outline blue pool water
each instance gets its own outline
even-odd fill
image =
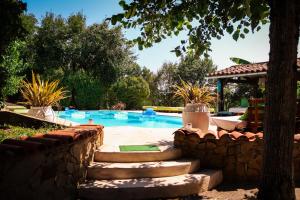
[[[58,112],[58,116],[64,119],[82,124],[87,124],[89,119],[93,119],[94,124],[99,124],[103,125],[107,127],[118,126],[132,126],[136,127],[155,128],[178,128],[182,127],[182,118],[178,117],[167,116],[159,115],[147,115],[140,113],[121,111],[83,111],[69,110],[67,111],[62,111]]]

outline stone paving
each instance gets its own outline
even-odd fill
[[[123,145],[133,145],[154,144],[163,146],[168,145],[172,145],[173,143],[174,137],[173,133],[178,129],[176,128],[144,128],[125,126],[127,127],[105,127],[104,130],[105,134],[104,139],[104,145],[116,146]]]

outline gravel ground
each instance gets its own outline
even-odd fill
[[[213,190],[201,193],[198,195],[193,195],[184,197],[169,199],[162,199],[165,200],[254,200],[256,199],[256,195],[258,191],[257,186],[253,185],[247,185],[243,184],[237,185],[223,184]],[[299,186],[295,189],[296,195],[296,199],[300,199],[300,188]]]

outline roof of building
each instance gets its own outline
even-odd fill
[[[216,71],[212,73],[208,74],[208,78],[220,78],[233,77],[246,76],[265,75],[267,71],[267,66],[268,62],[258,62],[260,63],[242,64],[238,65],[234,65],[230,67],[220,70]],[[297,58],[297,65],[300,70],[300,58]]]

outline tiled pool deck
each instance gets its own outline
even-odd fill
[[[139,145],[150,144],[157,145],[163,148],[164,147],[170,146],[173,144],[173,140],[174,136],[173,133],[178,128],[144,128],[125,126],[127,127],[104,127],[104,144],[103,148],[107,151],[118,151],[119,145]]]

